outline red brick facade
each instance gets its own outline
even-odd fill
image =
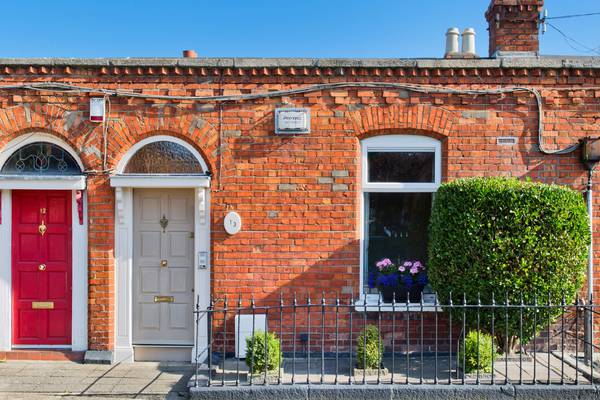
[[[533,94],[522,92],[486,95],[431,93],[394,88],[347,87],[259,100],[203,102],[110,96],[107,167],[112,170],[131,146],[143,138],[159,134],[171,135],[187,141],[202,154],[212,173],[211,192],[211,241],[212,295],[275,300],[283,294],[355,294],[359,292],[360,140],[368,136],[407,133],[431,136],[442,141],[443,181],[472,176],[512,176],[585,189],[587,171],[579,160],[579,152],[563,155],[543,155],[538,149],[538,109]],[[64,83],[101,89],[130,90],[144,95],[207,96],[261,93],[327,83],[379,82],[429,85],[437,88],[480,89],[526,85],[542,92],[544,139],[546,148],[564,148],[587,136],[600,136],[600,64],[566,64],[561,61],[543,63],[532,60],[479,60],[415,61],[368,64],[335,60],[318,63],[290,60],[276,64],[267,60],[227,61],[181,59],[135,62],[113,60],[102,64],[62,61],[0,61],[1,86],[38,82]],[[12,139],[34,132],[45,132],[61,137],[77,150],[88,170],[89,228],[89,348],[112,349],[114,345],[115,307],[114,234],[114,191],[109,185],[110,171],[102,171],[103,141],[102,126],[88,121],[89,94],[21,90],[0,90],[0,148]],[[312,126],[309,135],[279,136],[274,134],[274,108],[283,106],[310,107]],[[493,49],[512,50],[537,49],[537,40],[527,30],[513,46],[507,45],[506,34],[514,37],[510,28],[491,29]],[[236,210],[243,219],[243,230],[233,237],[225,233],[222,220],[228,210]],[[516,2],[517,13],[536,14],[541,1]],[[516,9],[494,2],[487,14],[489,19],[497,12],[513,15]],[[497,137],[514,136],[518,142],[510,147],[497,144]],[[598,227],[594,233],[595,248],[600,248]],[[596,265],[600,265],[600,253],[595,254]],[[595,212],[600,214],[595,197]]]

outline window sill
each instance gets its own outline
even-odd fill
[[[393,305],[390,303],[383,303],[379,304],[379,296],[370,294],[366,295],[363,294],[360,298],[356,300],[354,305],[355,311],[362,312],[421,312],[441,312],[442,308],[436,300],[434,295],[432,296],[424,296],[424,301],[422,307],[420,303],[412,303],[398,302]]]
[[[355,305],[355,311],[362,312],[421,312],[440,312],[443,310],[440,306],[433,303],[423,303],[422,309],[420,304],[416,303],[412,303],[407,306],[406,304],[396,304],[393,306],[389,303],[382,303],[381,305],[370,303],[365,304],[358,302]]]

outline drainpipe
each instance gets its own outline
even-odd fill
[[[593,173],[596,163],[588,163],[588,178],[586,198],[587,208],[589,221],[590,239],[591,237],[588,253],[587,289],[587,302],[590,307],[593,303],[594,260],[593,259]],[[589,308],[585,308],[585,334],[584,342],[588,344],[585,348],[585,363],[592,366],[593,358],[593,313],[591,307]]]
[[[593,238],[593,195],[592,197],[593,189],[593,174],[594,166],[590,165],[588,168],[588,172],[587,195],[586,197],[587,201],[587,207],[589,222],[590,237]],[[593,297],[593,279],[594,275],[593,266],[593,240],[591,240],[589,245],[588,264],[588,301],[592,302],[591,301]]]
[[[588,284],[587,297],[587,303],[591,306],[594,302],[594,220],[593,207],[594,203],[593,190],[593,179],[595,163],[588,163],[588,175],[587,194],[586,199],[588,214],[590,233],[590,244],[588,252],[588,267],[587,280]],[[594,336],[594,316],[592,308],[585,308],[585,333],[584,342],[588,344],[585,348],[585,361],[587,365],[592,365],[594,358],[594,350],[593,346]]]
[[[594,335],[594,328],[593,324],[594,312],[593,307],[594,303],[594,269],[593,236],[594,232],[593,197],[593,173],[596,166],[600,160],[600,137],[587,137],[581,141],[582,152],[581,155],[581,160],[588,170],[588,177],[586,199],[589,223],[589,230],[591,238],[588,251],[587,291],[587,307],[584,307],[585,329],[584,335],[585,345],[585,363],[592,366],[594,355],[593,345]]]

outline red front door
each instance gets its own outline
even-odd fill
[[[36,191],[14,190],[12,197],[12,254],[13,322],[12,327],[13,345],[71,345],[71,283],[72,277],[71,252],[71,199],[72,195],[70,191]]]

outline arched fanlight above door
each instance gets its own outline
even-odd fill
[[[27,144],[13,152],[2,166],[1,173],[5,175],[47,175],[51,176],[64,175],[82,175],[81,169],[74,157],[67,151],[58,145],[50,142],[39,141]]]
[[[178,143],[171,141],[161,140],[148,143],[136,151],[128,161],[124,169],[123,173],[128,174],[182,174],[191,175],[204,173],[204,169],[194,154],[189,149]]]
[[[133,145],[121,159],[118,163],[110,179],[112,187],[163,188],[198,188],[210,186],[210,172],[208,166],[199,152],[190,144],[178,138],[165,135],[155,135],[142,140]]]

